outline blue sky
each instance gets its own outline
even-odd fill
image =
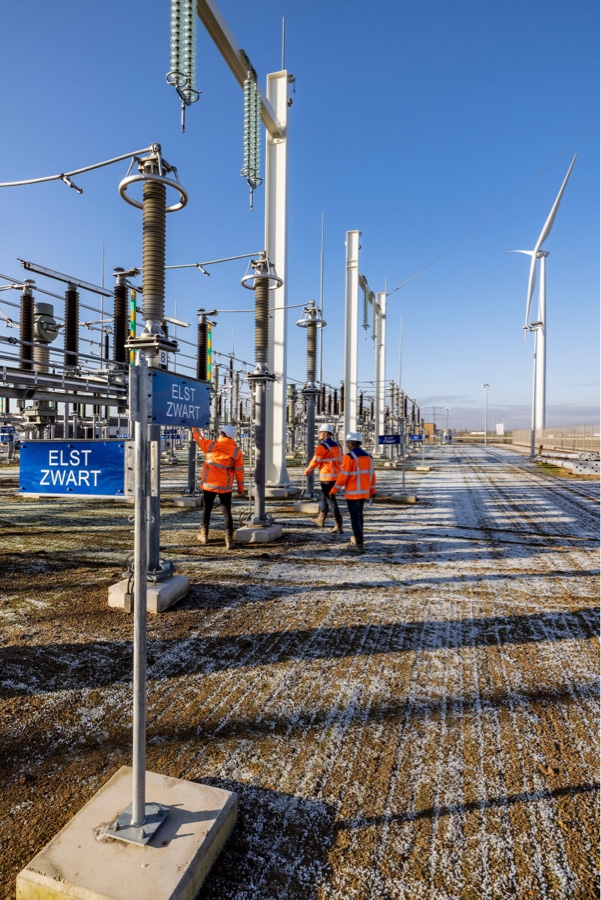
[[[483,382],[489,382],[490,422],[505,420],[506,427],[527,426],[530,416],[532,345],[522,338],[529,259],[506,251],[533,248],[575,151],[577,160],[548,242],[548,424],[598,420],[599,198],[598,4],[590,0],[547,0],[380,2],[219,2],[219,8],[264,83],[267,73],[281,69],[282,16],[286,19],[286,68],[297,78],[289,127],[289,304],[319,299],[321,219],[325,214],[324,381],[338,385],[343,373],[345,232],[362,231],[360,268],[374,291],[392,290],[424,268],[421,274],[389,298],[387,377],[398,378],[401,316],[403,324],[402,384],[426,414],[436,406],[439,424],[448,406],[451,426],[477,428],[483,420]],[[4,43],[0,60],[2,135],[0,182],[64,172],[160,142],[166,159],[176,166],[191,198],[187,209],[168,217],[168,265],[259,251],[264,244],[263,193],[259,188],[251,214],[242,166],[242,92],[201,25],[199,29],[198,76],[201,100],[188,111],[186,134],[179,133],[179,103],[164,79],[169,67],[169,3],[107,0],[102,4],[35,1],[3,10]],[[102,246],[107,286],[114,266],[141,265],[141,213],[122,201],[116,189],[128,166],[123,162],[73,179],[85,189],[81,197],[59,182],[0,190],[0,273],[23,278],[19,256],[98,284],[102,275]],[[251,309],[252,295],[240,286],[244,262],[214,267],[210,279],[193,270],[168,274],[166,312],[194,323],[196,308]],[[213,338],[216,350],[253,361],[252,314],[221,315]],[[295,327],[297,310],[289,310],[289,376],[305,378],[305,331]],[[373,345],[360,334],[360,380],[373,380]]]

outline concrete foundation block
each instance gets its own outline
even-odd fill
[[[425,473],[429,473],[430,471],[430,467],[428,466],[416,466],[415,469],[416,472]]]
[[[147,584],[147,608],[149,613],[159,613],[164,611],[189,593],[190,581],[187,576],[173,575],[163,581],[153,584]],[[133,592],[133,583],[126,579],[109,587],[108,606],[123,609],[127,612],[133,612],[133,594],[128,594],[128,589]]]
[[[192,508],[197,508],[201,506],[203,501],[201,496],[197,496],[188,495],[186,496],[182,496],[177,498],[173,501],[173,505],[177,507]]]
[[[315,501],[305,501],[301,500],[297,501],[293,504],[293,508],[295,512],[301,512],[307,515],[311,516],[315,515],[316,516],[319,512],[319,504]]]
[[[62,898],[87,900],[193,900],[232,830],[237,818],[238,801],[236,793],[150,772],[146,772],[146,803],[159,803],[168,810],[168,815],[148,844],[140,845],[104,837],[107,829],[132,802],[132,768],[123,766],[28,865],[17,877],[16,900],[58,900]]]
[[[398,492],[396,492],[391,494],[389,499],[394,502],[400,504],[415,504],[418,499],[416,495],[411,495],[405,494]]]
[[[237,529],[234,536],[236,541],[242,543],[255,543],[272,542],[277,540],[282,537],[283,529],[281,525],[274,523],[268,526],[252,526],[252,525]]]
[[[286,486],[279,487],[265,487],[265,497],[269,499],[284,499],[288,497],[288,490]]]

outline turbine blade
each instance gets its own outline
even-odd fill
[[[529,275],[526,307],[525,326],[528,326],[529,322],[531,304],[536,282],[536,262],[537,258],[534,252],[531,255],[531,261]]]
[[[540,248],[548,236],[550,232],[566,186],[576,159],[577,154],[575,154],[552,208],[543,228],[536,245],[534,252],[536,253]]]

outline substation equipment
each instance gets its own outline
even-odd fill
[[[317,372],[317,330],[327,326],[313,300],[304,309],[303,313],[296,325],[306,329],[307,343],[307,380],[302,390],[302,395],[305,402],[306,424],[306,464],[308,465],[313,457],[315,450],[315,433],[316,399],[321,392],[316,382]],[[312,470],[306,478],[306,489],[303,500],[311,500],[315,498],[314,479],[314,470]]]

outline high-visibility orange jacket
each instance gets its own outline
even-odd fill
[[[317,445],[315,453],[304,474],[307,475],[315,468],[319,468],[319,475],[320,481],[335,481],[340,471],[342,455],[342,448],[336,441],[330,438],[326,438]]]
[[[371,455],[358,446],[351,451],[345,454],[341,464],[341,470],[329,495],[337,493],[343,486],[345,490],[345,499],[349,500],[366,499],[376,494],[376,480],[373,459]]]
[[[237,484],[237,488],[240,493],[244,490],[244,468],[242,452],[237,446],[235,441],[222,435],[216,440],[204,439],[199,431],[193,428],[192,436],[198,446],[206,456],[199,481],[200,487],[204,490],[220,493],[226,493],[232,491],[235,478]]]

